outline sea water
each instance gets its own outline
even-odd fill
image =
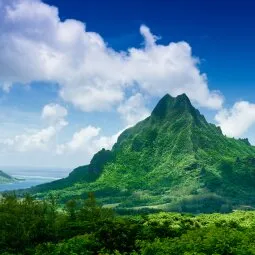
[[[8,168],[10,169],[6,169],[3,171],[19,180],[17,181],[12,183],[0,184],[0,192],[14,190],[29,188],[37,185],[49,182],[63,178],[67,176],[69,172],[69,170],[63,169],[26,169]]]

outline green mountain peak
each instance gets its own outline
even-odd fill
[[[178,96],[177,96],[175,100],[176,102],[176,107],[184,108],[184,109],[188,111],[192,111],[196,109],[192,106],[192,105],[190,101],[190,100],[186,94],[182,94]]]
[[[31,191],[36,193],[40,192],[43,197],[47,192],[54,193],[61,197],[64,201],[73,196],[86,196],[86,192],[94,192],[100,201],[104,204],[111,204],[116,203],[120,208],[149,206],[169,210],[176,210],[193,211],[194,202],[198,208],[196,210],[205,211],[200,208],[205,203],[217,210],[224,204],[231,204],[231,206],[237,206],[241,204],[255,205],[254,199],[255,193],[254,185],[255,181],[255,148],[246,141],[225,137],[219,128],[207,122],[203,115],[192,105],[188,97],[184,94],[174,97],[166,94],[158,103],[152,112],[151,116],[124,131],[119,137],[117,142],[110,151],[102,150],[96,154],[88,165],[77,168],[66,178],[55,182],[34,187]]]
[[[178,119],[182,116],[185,118],[186,122],[189,121],[193,121],[194,124],[199,125],[204,125],[208,124],[206,120],[203,115],[201,115],[199,111],[193,107],[187,95],[186,94],[182,94],[176,97],[173,97],[168,94],[166,94],[158,103],[152,112],[151,117],[151,118],[156,120],[157,121],[167,121],[176,122],[176,119]],[[184,122],[183,125],[185,125]]]
[[[185,110],[183,109],[190,110],[192,107],[191,103],[190,101],[186,94],[183,94],[176,97],[173,97],[168,94],[166,94],[158,103],[152,112],[152,116],[156,116],[161,118],[165,117],[170,113],[173,111],[180,110]]]
[[[165,117],[167,113],[173,106],[175,98],[172,97],[168,94],[166,94],[158,103],[152,112],[152,116],[160,117],[161,118]]]

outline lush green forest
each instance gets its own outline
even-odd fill
[[[17,196],[7,193],[0,201],[0,253],[6,255],[14,254],[57,255],[158,255],[171,254],[175,255],[230,254],[255,254],[255,211],[251,211],[255,205],[255,147],[249,144],[249,140],[226,138],[218,127],[207,122],[204,117],[191,104],[186,94],[174,98],[166,94],[160,101],[149,117],[123,132],[111,151],[103,149],[94,155],[89,165],[79,167],[72,171],[67,178],[34,187],[28,190],[18,191]]]
[[[36,200],[28,195],[24,199],[19,199],[14,195],[6,195],[0,201],[0,254],[7,255],[15,254],[40,255],[111,255],[155,255],[174,254],[178,255],[227,254],[255,254],[255,211],[238,211],[228,214],[202,214],[194,216],[189,214],[171,213],[164,212],[150,213],[143,211],[130,211],[128,215],[120,215],[123,213],[98,205],[92,192],[86,200],[70,200],[64,206],[60,207],[54,198],[42,201]]]
[[[219,127],[209,123],[199,111],[193,107],[188,97],[184,94],[176,97],[165,96],[160,100],[150,116],[133,127],[126,130],[120,135],[117,142],[111,151],[103,149],[94,155],[89,165],[79,167],[73,170],[68,177],[51,183],[40,185],[27,191],[39,198],[46,198],[49,194],[56,196],[64,203],[73,198],[85,198],[88,192],[94,192],[99,202],[105,205],[114,206],[118,209],[135,208],[156,208],[160,210],[197,213],[206,212],[224,212],[242,208],[246,206],[255,207],[255,191],[254,187],[255,179],[255,147],[251,145],[247,139],[235,139],[224,136]]]

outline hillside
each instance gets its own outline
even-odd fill
[[[10,183],[16,181],[16,179],[0,170],[0,184]]]
[[[205,118],[194,108],[187,95],[183,94],[174,98],[167,94],[161,99],[149,117],[123,132],[111,151],[102,150],[95,155],[89,165],[80,167],[74,170],[67,178],[47,184],[40,185],[30,190],[42,198],[50,193],[57,195],[63,201],[76,197],[86,197],[87,192],[93,192],[101,203],[122,208],[142,208],[147,207],[170,210],[196,212],[227,211],[240,206],[253,206],[255,202],[254,198],[255,192],[255,148],[246,140],[238,140],[225,137],[219,128],[207,122]]]

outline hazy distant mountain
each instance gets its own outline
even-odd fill
[[[40,196],[44,196],[50,192],[56,194],[64,201],[74,197],[85,197],[87,192],[93,191],[100,202],[107,204],[114,204],[120,208],[141,208],[147,206],[169,210],[188,211],[194,212],[227,211],[234,207],[245,205],[255,206],[255,147],[250,145],[246,139],[238,140],[224,136],[220,128],[207,122],[203,115],[193,107],[188,97],[184,94],[175,98],[166,94],[159,102],[149,117],[123,132],[111,151],[102,150],[95,155],[89,165],[77,168],[66,178],[51,183],[38,186],[32,190]]]
[[[11,182],[15,182],[16,180],[15,178],[7,174],[0,170],[0,184],[11,183]]]

